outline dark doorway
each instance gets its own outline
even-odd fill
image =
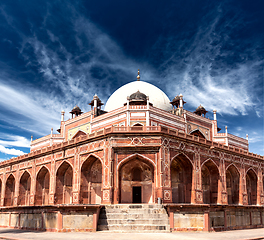
[[[133,203],[139,203],[143,202],[141,200],[141,186],[134,186],[133,189]]]

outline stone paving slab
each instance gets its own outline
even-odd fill
[[[33,231],[13,229],[4,228],[0,228],[0,239],[17,240],[35,239],[42,240],[58,240],[63,239],[69,240],[73,239],[86,240],[107,240],[105,239],[114,240],[149,240],[161,240],[159,239],[173,240],[177,239],[184,240],[211,240],[209,239],[218,240],[264,240],[264,228],[254,229],[240,230],[220,232],[185,232],[163,233],[122,233],[102,232],[88,233],[74,232],[68,233],[46,232]]]

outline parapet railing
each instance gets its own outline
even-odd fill
[[[212,148],[216,147],[222,149],[246,155],[247,156],[254,157],[259,159],[264,160],[264,156],[252,153],[246,150],[239,148],[228,146],[202,138],[198,137],[199,136],[190,135],[180,131],[167,128],[168,127],[160,126],[114,126],[105,128],[95,132],[75,138],[70,140],[37,150],[31,152],[27,154],[23,155],[0,162],[0,165],[4,165],[31,157],[34,157],[38,155],[68,147],[96,137],[99,137],[107,134],[116,133],[140,133],[144,132],[153,133],[162,133],[172,135],[174,136],[208,145]]]

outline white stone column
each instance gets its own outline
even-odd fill
[[[130,126],[130,117],[129,104],[129,97],[127,97],[127,126]]]
[[[149,115],[150,117],[149,110],[149,98],[147,95],[147,105],[146,118],[146,126],[150,126],[150,122]]]
[[[217,110],[213,110],[214,118],[215,122],[217,120],[217,116],[216,115]]]
[[[180,99],[180,108],[183,108],[183,95],[181,94],[179,95]]]
[[[64,121],[64,117],[65,111],[63,109],[61,112],[61,121]]]

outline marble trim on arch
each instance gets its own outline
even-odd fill
[[[205,163],[210,161],[214,163],[213,164],[217,167],[219,175],[220,175],[220,168],[219,170],[220,165],[219,167],[218,164],[211,158],[209,158],[205,160],[201,163],[201,170],[202,168]]]
[[[225,167],[225,171],[227,171],[229,167],[234,166],[238,172],[240,176],[241,174],[240,169],[235,165],[237,164],[234,164],[233,162],[229,164]]]
[[[151,159],[141,154],[137,153],[134,153],[132,154],[127,157],[126,157],[118,162],[117,165],[117,172],[119,172],[121,167],[123,167],[121,166],[125,164],[124,163],[129,161],[138,156],[140,157],[138,158],[144,158],[142,159],[146,160],[153,165],[155,171],[156,167],[157,167],[155,162]]]
[[[193,169],[195,166],[193,160],[190,159],[183,151],[179,151],[179,152],[172,157],[171,156],[170,165],[171,165],[174,159],[175,159],[180,155],[182,154],[183,155],[187,158],[192,165]]]
[[[65,159],[61,161],[61,163],[57,166],[55,166],[55,177],[57,174],[58,170],[62,165],[64,162],[68,163],[71,167],[73,171],[74,169],[74,167],[70,161],[67,160],[69,159]]]
[[[22,171],[19,171],[19,177],[18,181],[20,182],[22,177],[25,173],[26,171],[28,173],[31,179],[32,179],[32,173],[31,175],[30,170],[29,172],[27,168],[26,170]]]

